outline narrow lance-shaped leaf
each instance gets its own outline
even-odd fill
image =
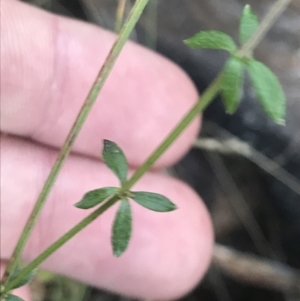
[[[266,66],[262,63],[253,59],[249,63],[247,66],[247,69],[249,73],[252,84],[257,95],[258,99],[264,110],[276,123],[281,124],[285,124],[286,104],[286,99],[284,93],[280,84],[275,74]]]
[[[15,295],[9,294],[5,299],[5,301],[23,301],[25,300]]]
[[[154,211],[161,212],[168,212],[177,209],[176,205],[172,203],[169,199],[164,196],[160,194],[148,192],[131,192],[132,196],[130,197],[139,204],[144,207]]]
[[[82,209],[87,209],[92,208],[97,205],[98,205],[105,200],[118,192],[118,188],[116,187],[104,187],[104,188],[93,190],[88,192],[83,196],[82,200],[75,204],[75,207]]]
[[[14,289],[21,287],[30,282],[33,278],[36,272],[36,269],[35,269],[31,271],[15,284],[13,288]],[[11,274],[11,276],[9,276],[9,281],[12,281],[18,277],[23,270],[21,267],[20,269],[18,269]]]
[[[240,42],[243,46],[252,35],[259,25],[259,22],[257,17],[253,12],[250,6],[246,5],[243,10],[240,22],[239,35]]]
[[[123,199],[117,211],[113,225],[112,234],[112,244],[114,256],[118,257],[127,249],[130,239],[132,231],[132,217],[130,205],[127,199]]]
[[[103,149],[102,154],[104,161],[109,168],[116,174],[122,184],[123,183],[125,182],[127,177],[128,165],[127,160],[123,152],[119,146],[115,143],[111,141],[107,140],[104,140],[104,145]]]
[[[225,50],[230,52],[234,52],[237,48],[235,43],[232,38],[228,35],[222,32],[212,30],[214,31],[202,31],[196,34],[190,38],[184,41],[189,47],[193,48],[197,48],[216,49]]]
[[[240,102],[241,92],[243,81],[244,64],[239,60],[232,56],[226,63],[223,73],[222,78],[222,82],[221,93],[225,106],[227,113],[232,114],[236,111]]]

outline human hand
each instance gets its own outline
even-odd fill
[[[3,0],[1,12],[2,31],[1,52],[1,254],[3,262],[9,258],[67,133],[73,122],[89,89],[115,38],[113,34],[92,25],[52,15],[17,1]],[[185,132],[157,163],[154,171],[148,173],[136,184],[135,189],[158,192],[170,198],[180,209],[169,213],[155,213],[133,204],[133,235],[127,251],[119,258],[113,258],[110,242],[110,229],[115,211],[114,207],[71,240],[43,264],[43,268],[70,276],[93,285],[134,297],[163,300],[177,298],[188,291],[201,279],[209,264],[213,239],[211,223],[207,211],[198,196],[184,183],[160,173],[160,169],[177,161],[189,148],[198,131],[200,123],[198,118]],[[87,213],[72,206],[89,190],[117,184],[117,179],[99,160],[103,139],[109,139],[119,144],[127,156],[132,169],[141,164],[196,101],[197,93],[189,78],[174,64],[148,50],[129,42],[118,60],[73,149],[43,210],[22,258],[27,262],[33,259],[49,245],[83,218]],[[29,300],[28,292],[23,289],[20,293],[24,299]]]

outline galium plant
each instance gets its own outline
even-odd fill
[[[286,102],[284,93],[276,76],[267,66],[253,58],[251,49],[247,50],[243,49],[239,50],[236,44],[230,36],[220,31],[202,31],[184,42],[192,48],[198,48],[215,49],[227,51],[230,56],[226,63],[221,75],[221,87],[220,91],[225,107],[227,113],[231,114],[236,111],[240,103],[243,80],[245,69],[250,77],[254,91],[256,92],[258,100],[269,117],[279,124],[284,124],[285,112],[285,106]],[[257,16],[253,12],[250,6],[246,5],[242,13],[239,30],[239,41],[241,46],[245,45],[258,27],[259,23]]]
[[[258,100],[266,114],[278,124],[284,124],[286,100],[278,79],[272,71],[262,63],[254,59],[253,50],[260,40],[291,0],[278,0],[261,24],[249,5],[245,6],[240,20],[239,33],[240,49],[231,37],[221,31],[202,31],[184,41],[190,48],[202,48],[223,50],[229,52],[229,58],[221,72],[203,94],[201,98],[174,129],[134,174],[128,180],[128,165],[125,154],[117,144],[108,140],[104,140],[102,154],[103,161],[119,180],[121,187],[105,187],[87,192],[80,201],[75,204],[77,208],[85,210],[96,207],[95,210],[50,246],[35,259],[23,268],[19,267],[20,256],[39,214],[66,159],[77,136],[100,92],[121,50],[149,0],[137,0],[127,20],[120,31],[119,36],[98,75],[59,154],[15,249],[1,283],[1,300],[12,301],[23,301],[18,297],[13,295],[11,291],[28,283],[32,278],[37,267],[60,247],[114,204],[120,203],[113,223],[111,239],[113,254],[119,258],[129,245],[132,229],[132,223],[131,202],[135,202],[147,209],[159,212],[167,212],[175,210],[176,206],[166,197],[156,193],[141,191],[130,191],[132,187],[177,138],[198,114],[204,110],[220,92],[227,113],[231,114],[236,111],[240,103],[241,93],[245,71],[248,73]]]
[[[130,239],[132,228],[132,217],[129,200],[131,199],[147,209],[159,212],[166,212],[175,210],[176,206],[167,198],[159,194],[150,192],[138,191],[122,191],[122,189],[117,187],[105,187],[86,193],[81,201],[75,204],[76,208],[87,209],[92,208],[100,204],[104,201],[116,195],[121,201],[113,224],[112,237],[113,254],[118,257],[126,250]],[[121,186],[126,182],[128,166],[126,158],[122,150],[113,142],[108,140],[104,140],[104,145],[102,155],[104,162],[115,174],[118,178]]]

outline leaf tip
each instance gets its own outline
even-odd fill
[[[286,122],[284,118],[281,118],[274,121],[279,125],[284,126],[286,125]]]
[[[193,48],[193,44],[191,43],[191,39],[190,38],[188,39],[183,40],[183,43],[187,46],[191,48]]]
[[[111,149],[112,146],[115,146],[115,143],[109,140],[105,139],[103,141],[103,150],[106,150]]]
[[[118,258],[126,251],[124,250],[113,250],[113,253],[114,257]]]
[[[128,165],[126,157],[122,149],[115,143],[109,140],[104,139],[103,144],[102,157],[105,163],[116,175],[122,184],[123,183],[127,180]]]
[[[90,209],[86,207],[82,201],[78,201],[80,202],[75,203],[73,206],[79,209]]]
[[[248,4],[246,4],[244,8],[244,10],[251,10],[251,6]]]
[[[114,220],[113,224],[111,240],[112,244],[113,256],[117,257],[121,256],[128,247],[132,232],[132,215],[130,205],[128,199],[122,199]]]
[[[235,112],[237,108],[230,108],[226,107],[225,110],[226,114],[231,115],[233,115]]]
[[[248,15],[250,14],[254,15],[254,13],[250,4],[246,4],[244,7],[242,14],[244,15]]]
[[[80,200],[79,202],[75,203],[73,206],[77,208],[81,209],[80,202],[81,204]]]
[[[170,201],[170,207],[169,211],[174,211],[178,209],[177,205]]]

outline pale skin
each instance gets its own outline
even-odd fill
[[[1,6],[1,247],[2,269],[12,252],[17,240],[68,131],[89,89],[115,38],[112,34],[98,27],[50,14],[28,5],[12,0],[2,0]],[[80,233],[43,264],[44,268],[73,277],[90,284],[130,296],[155,300],[168,300],[177,298],[188,292],[201,280],[209,265],[213,242],[212,226],[208,213],[202,201],[189,186],[161,173],[161,169],[174,163],[188,151],[200,127],[199,117],[156,164],[154,169],[142,178],[134,188],[161,193],[176,203],[179,209],[171,213],[155,213],[133,204],[134,224],[133,236],[127,251],[118,259],[113,257],[110,244],[110,228],[115,211],[114,207]],[[117,185],[117,180],[99,159],[103,139],[108,139],[120,144],[127,156],[132,170],[143,162],[199,97],[197,91],[189,78],[182,70],[166,59],[133,43],[127,43],[107,83],[77,141],[61,173],[38,222],[23,256],[24,261],[32,260],[51,243],[83,218],[88,213],[73,207],[86,191],[110,185]],[[29,290],[24,287],[17,293],[26,300],[30,300]]]

